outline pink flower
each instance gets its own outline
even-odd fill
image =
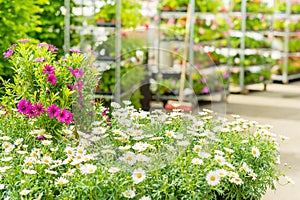
[[[204,94],[208,94],[210,91],[211,90],[207,87],[204,87],[202,90],[203,95]]]
[[[81,78],[82,77],[84,73],[83,74],[83,69],[82,68],[80,69],[76,69],[74,70],[70,67],[69,69],[73,76],[75,76],[77,78]]]
[[[47,65],[44,66],[43,74],[54,74],[55,68],[52,66],[47,64]]]
[[[4,57],[4,58],[8,58],[13,54],[13,50],[9,48],[8,51],[3,53]]]
[[[59,114],[60,110],[60,108],[54,104],[53,104],[47,108],[47,112],[50,118],[54,118],[55,117]]]
[[[17,40],[22,43],[26,43],[30,41],[30,39],[19,39],[21,40]]]
[[[68,116],[68,111],[65,109],[61,110],[56,116],[56,118],[59,122],[64,123],[65,123],[66,120]]]
[[[32,61],[35,62],[44,62],[45,60],[45,58],[43,57],[40,57],[36,58]]]
[[[47,78],[47,82],[51,83],[52,85],[56,85],[57,84],[56,81],[57,79],[55,75],[53,74],[49,74]]]
[[[205,32],[205,30],[201,28],[200,27],[199,32],[202,36]]]
[[[80,53],[81,51],[77,49],[70,49],[69,51],[73,53]]]

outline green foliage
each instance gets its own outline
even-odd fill
[[[121,17],[122,27],[129,28],[134,28],[143,23],[145,20],[142,15],[140,11],[141,9],[141,5],[138,1],[134,0],[130,0],[128,1],[122,1],[121,10]],[[96,13],[94,17],[96,21],[102,20],[104,20],[104,22],[110,22],[114,23],[116,19],[116,4],[109,1],[105,1],[105,5],[101,7],[99,12],[97,13]],[[102,21],[99,22],[104,23]]]
[[[65,58],[57,59],[56,54],[48,50],[48,45],[44,43],[36,45],[36,44],[29,42],[18,42],[15,47],[12,47],[13,53],[9,58],[10,66],[14,72],[14,83],[4,82],[6,95],[2,97],[2,104],[11,108],[22,99],[25,99],[33,104],[41,102],[45,109],[54,104],[62,109],[72,110],[72,106],[77,105],[76,103],[83,105],[86,103],[90,104],[90,102],[83,102],[85,99],[90,100],[96,85],[95,76],[96,72],[94,68],[90,67],[91,63],[91,59],[79,53],[73,53],[69,56]],[[37,117],[38,125],[42,128],[53,134],[62,127],[62,124],[46,115],[41,115]],[[49,81],[49,76],[56,77],[54,82]],[[51,66],[52,72],[47,72],[45,68]],[[77,70],[77,74],[71,71]]]
[[[41,42],[45,42],[51,44],[59,48],[58,54],[63,56],[64,34],[64,16],[62,13],[61,9],[64,5],[64,1],[58,0],[52,0],[40,6],[40,12],[37,13],[37,16],[40,18],[41,22],[37,27],[37,30],[33,30],[29,32],[29,37],[39,40]],[[71,27],[77,24],[76,23],[74,15],[72,11],[75,5],[74,1],[71,0],[70,5],[70,16],[71,14],[70,21],[70,46],[73,46],[79,44],[79,34],[75,32],[75,30]]]
[[[0,39],[1,37],[0,46],[0,50],[1,54],[0,59],[0,76],[6,78],[10,78],[12,74],[12,68],[8,67],[8,63],[1,53],[6,52],[6,48],[7,48],[13,43],[19,39],[27,38],[29,33],[33,31],[41,31],[37,26],[42,24],[42,19],[36,14],[42,11],[39,6],[49,2],[46,0],[25,0],[27,1],[20,0],[16,0],[10,1],[0,0],[0,18],[1,16],[0,25]]]

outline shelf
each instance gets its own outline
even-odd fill
[[[271,67],[267,65],[252,65],[250,66],[244,66],[243,68],[246,70],[251,72],[252,73],[257,73],[261,71],[263,69],[268,69]],[[233,66],[229,68],[235,70],[235,72],[236,72],[240,71],[242,67],[240,66]]]
[[[102,23],[96,23],[97,27],[114,28],[116,27],[116,23],[106,22]]]
[[[161,18],[166,18],[164,19],[173,18],[179,18],[186,17],[187,14],[186,11],[178,12],[180,11],[161,11]]]
[[[108,94],[110,93],[103,93],[99,92],[98,94],[97,91],[94,95],[94,98],[97,99],[99,98],[112,99],[114,98],[114,95],[112,93]]]
[[[272,78],[272,80],[276,81],[280,81],[284,82],[285,80],[283,75],[281,75],[273,74],[271,78]],[[296,73],[298,74],[293,74],[287,75],[287,81],[293,80],[296,79],[300,79],[300,73]]]
[[[196,95],[198,101],[201,100],[213,101],[213,100],[217,98],[215,97],[220,97],[220,100],[223,100],[221,99],[229,93],[224,89],[225,90],[213,92],[212,93]],[[160,100],[177,100],[178,102],[178,95],[160,95]]]
[[[273,35],[276,36],[282,36],[283,37],[287,35],[290,36],[299,36],[300,35],[300,31],[296,32],[292,32],[278,31],[273,31]]]
[[[288,15],[289,14],[283,13],[274,13],[273,16],[275,19],[285,18],[296,19],[300,19],[300,13],[293,13],[295,14],[292,13]]]
[[[99,56],[95,59],[97,59],[97,61],[110,62],[114,62],[117,60],[113,57],[107,56]]]
[[[256,13],[252,12],[247,12],[246,15],[249,16],[256,16],[257,18],[261,18],[263,16],[268,18],[266,19],[272,19],[273,13],[264,13],[260,12]],[[239,11],[234,11],[230,13],[229,14],[229,15],[237,17],[241,17],[243,13]]]

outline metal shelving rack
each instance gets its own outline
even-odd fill
[[[195,0],[189,0],[189,4],[191,8],[191,13],[192,11],[189,29],[189,45],[187,61],[187,69],[188,81],[191,88],[192,86],[192,77],[194,57],[194,51],[192,47],[195,44],[194,39],[194,30],[195,18],[198,17],[205,19],[207,18],[215,18],[217,14],[213,13],[203,13],[196,11],[195,6]],[[157,74],[164,73],[161,68],[160,56],[160,52],[161,34],[161,19],[177,18],[186,17],[187,13],[186,11],[165,11],[159,10],[158,31],[158,46],[157,67],[158,65],[157,73],[154,75],[157,81]],[[228,88],[224,88],[225,92],[224,91],[218,92],[211,92],[207,94],[196,95],[198,100],[213,100],[215,96],[220,96],[221,101],[222,100],[226,99],[226,95],[228,94]],[[177,100],[177,97],[173,95],[160,95],[158,91],[156,93],[156,101],[163,100]],[[203,73],[214,73],[216,69],[216,66],[210,66],[212,67],[201,69],[200,72]],[[168,41],[174,44],[175,43],[183,43],[183,41],[173,40]],[[172,70],[172,72],[168,72],[175,74],[180,75],[180,71]],[[198,83],[201,84],[203,83]]]
[[[116,7],[116,22],[114,23],[97,23],[97,27],[101,27],[106,29],[110,29],[114,30],[115,36],[115,57],[104,57],[98,56],[97,58],[97,62],[107,63],[111,64],[114,63],[115,69],[115,77],[116,81],[115,90],[112,94],[105,94],[97,93],[94,98],[101,98],[112,99],[116,102],[120,103],[121,95],[120,77],[121,71],[121,8],[122,0],[117,0],[115,1]]]
[[[241,31],[231,30],[231,33],[239,33],[241,42],[240,47],[239,49],[229,48],[230,54],[239,54],[240,56],[240,62],[239,66],[231,66],[230,69],[238,69],[239,73],[239,86],[234,86],[230,85],[230,90],[228,91],[232,91],[236,92],[237,91],[244,94],[246,94],[250,91],[246,87],[254,84],[263,83],[263,90],[267,90],[267,83],[271,82],[269,81],[271,80],[264,80],[260,82],[256,83],[251,83],[249,84],[245,83],[245,75],[246,70],[252,71],[253,68],[255,72],[258,68],[262,69],[266,69],[270,70],[271,66],[267,65],[255,65],[245,66],[244,63],[246,54],[247,55],[261,55],[266,53],[270,55],[272,54],[272,49],[264,48],[250,48],[246,47],[246,38],[247,36],[253,34],[251,33],[263,35],[264,38],[266,34],[272,34],[272,30],[256,31],[247,30],[246,19],[247,21],[247,16],[254,15],[258,15],[257,13],[247,12],[247,0],[242,0],[241,3],[241,11],[239,12],[232,12],[231,10],[231,16],[238,17],[236,16],[241,16]],[[271,14],[262,13],[264,14],[262,15],[267,15],[271,17],[270,21],[272,21],[272,18]]]
[[[299,79],[300,77],[300,71],[297,73],[293,74],[289,74],[288,66],[289,62],[289,57],[292,56],[299,57],[299,61],[300,59],[300,52],[290,52],[289,47],[290,37],[292,36],[296,36],[300,33],[298,32],[290,32],[290,30],[289,25],[292,17],[296,17],[299,21],[300,19],[300,15],[298,14],[292,14],[291,11],[291,4],[290,0],[286,0],[286,9],[285,13],[274,13],[274,18],[284,18],[285,20],[285,30],[283,31],[274,31],[274,36],[277,36],[284,37],[283,47],[282,51],[276,51],[278,55],[279,59],[283,59],[283,67],[282,74],[273,74],[272,76],[272,80],[276,81],[280,81],[283,83],[289,83],[290,80]]]

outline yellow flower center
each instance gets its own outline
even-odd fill
[[[211,181],[215,181],[216,179],[216,177],[215,176],[211,176],[210,179]]]
[[[142,178],[142,173],[139,173],[135,176],[138,178]]]

